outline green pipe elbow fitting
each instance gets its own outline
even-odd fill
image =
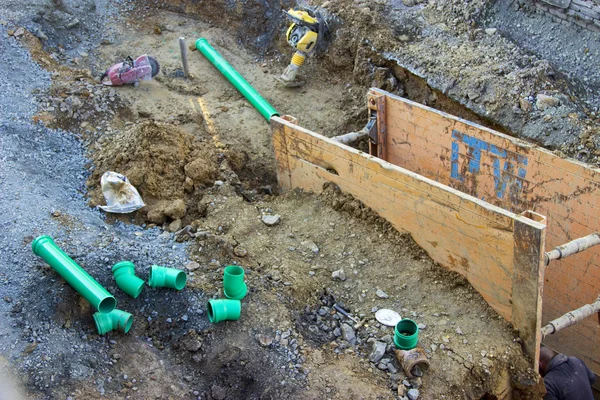
[[[207,308],[208,318],[211,323],[217,323],[224,320],[239,320],[241,313],[241,303],[239,300],[225,299],[211,299],[208,303]]]
[[[270,103],[269,103],[240,75],[238,71],[233,68],[208,42],[205,38],[199,38],[195,43],[197,50],[203,54],[214,66],[259,112],[269,123],[272,116],[279,116],[279,114]]]
[[[224,269],[223,286],[224,294],[227,298],[236,300],[240,300],[244,298],[247,292],[247,286],[244,280],[244,269],[238,266],[229,265]]]
[[[412,349],[416,347],[418,342],[418,334],[419,330],[416,322],[410,319],[403,319],[397,323],[394,330],[394,342],[397,348],[404,350],[408,350]]]
[[[35,239],[32,244],[32,249],[34,253],[42,258],[47,263],[74,289],[92,305],[99,313],[106,314],[114,310],[116,306],[116,299],[102,286],[63,251],[59,248],[50,236],[43,235]]]
[[[128,261],[122,261],[112,266],[113,275],[117,285],[120,289],[133,298],[137,298],[141,292],[144,286],[145,281],[135,275],[135,268],[133,263]]]
[[[133,315],[124,311],[116,309],[107,314],[104,314],[97,312],[93,315],[98,333],[99,335],[103,335],[108,332],[114,330],[118,330],[124,333],[128,333],[132,325],[133,321]]]
[[[168,268],[155,265],[152,265],[149,275],[148,284],[151,287],[165,287],[180,290],[184,288],[187,280],[187,277],[184,271],[172,268]]]

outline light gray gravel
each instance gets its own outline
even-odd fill
[[[129,298],[115,286],[110,267],[120,260],[134,261],[139,277],[146,278],[151,264],[183,268],[188,261],[185,243],[176,243],[169,238],[159,237],[162,231],[118,222],[108,224],[104,212],[89,208],[85,197],[88,172],[85,151],[78,138],[68,132],[53,130],[32,123],[31,118],[36,112],[35,93],[42,92],[50,85],[50,75],[36,65],[14,37],[8,37],[6,27],[0,25],[0,160],[0,285],[0,354],[8,360],[24,385],[42,398],[51,398],[57,387],[64,387],[65,394],[79,380],[93,378],[100,395],[111,385],[109,351],[116,341],[146,340],[144,327],[152,321],[170,318],[178,323],[171,331],[176,335],[191,329],[203,330],[209,324],[203,310],[206,299],[190,290],[180,292],[146,287],[138,299]],[[114,333],[101,337],[97,335],[90,308],[85,306],[72,288],[31,251],[31,240],[42,234],[52,235],[59,245],[117,298],[118,308],[134,313],[134,324],[129,335]],[[14,21],[29,16],[26,8],[7,17],[6,1],[0,1],[3,17]]]

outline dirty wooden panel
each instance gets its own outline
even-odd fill
[[[437,262],[464,275],[494,309],[520,331],[533,360],[537,360],[537,347],[535,341],[535,327],[540,326],[539,273],[545,225],[504,210],[415,173],[396,166],[292,124],[281,118],[273,118],[271,122],[279,183],[284,191],[297,187],[320,193],[325,182],[332,182],[364,203],[392,224],[396,229],[410,233],[418,244]],[[527,245],[516,245],[516,236],[528,238]],[[518,223],[519,231],[514,230]]]
[[[547,216],[546,248],[550,249],[571,240],[600,230],[600,171],[577,161],[563,159],[546,150],[520,140],[387,93],[387,158],[395,164],[416,172],[501,207],[518,213],[530,209]],[[543,311],[543,323],[594,300],[600,292],[600,248],[594,248],[563,260],[555,261],[545,269],[544,290],[544,304],[550,304]],[[594,372],[600,375],[600,359],[585,349],[600,348],[600,334],[590,335],[588,331],[592,326],[599,333],[600,327],[595,319],[591,318],[568,329],[573,335],[559,333],[546,339],[546,343],[561,351],[583,354],[592,362]],[[385,92],[372,89],[371,93],[379,96]]]

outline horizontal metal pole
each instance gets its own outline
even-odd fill
[[[573,255],[589,248],[596,245],[600,244],[600,236],[597,232],[583,237],[579,238],[567,243],[557,247],[550,251],[545,253],[545,264],[548,265],[551,261],[561,259]]]

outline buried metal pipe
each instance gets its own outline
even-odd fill
[[[559,246],[550,251],[545,253],[545,265],[549,265],[550,261],[557,260],[573,255],[596,245],[600,244],[600,236],[597,232],[584,237],[578,238],[574,240]]]
[[[211,46],[205,38],[199,38],[195,44],[198,51],[202,53],[215,67],[257,110],[268,122],[274,116],[279,116],[279,114],[272,105],[265,100],[220,54]]]
[[[34,253],[42,258],[74,289],[92,305],[100,314],[107,314],[114,310],[116,306],[116,299],[92,277],[63,251],[59,248],[51,237],[44,235],[35,239],[32,244],[32,249]]]

